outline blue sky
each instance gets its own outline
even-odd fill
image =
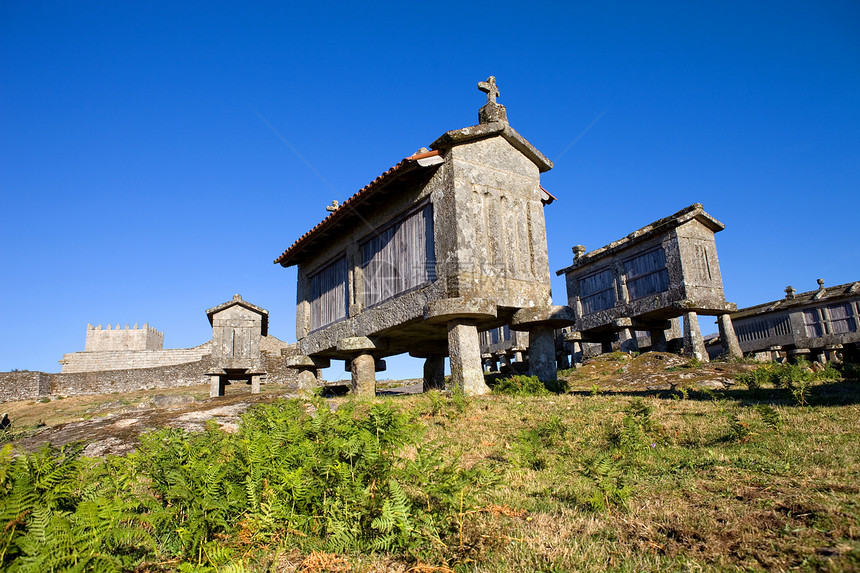
[[[286,3],[28,2],[1,0],[0,5],[0,270],[4,309],[0,326],[0,369],[58,370],[63,353],[83,350],[86,324],[149,323],[165,333],[165,347],[190,347],[206,341],[211,333],[204,311],[238,294],[270,311],[270,333],[294,341],[295,271],[271,264],[287,246],[326,215],[324,205],[352,194],[386,169],[449,130],[473,124],[485,99],[474,84],[495,74],[511,125],[556,163],[541,181],[560,200],[546,209],[551,269],[568,266],[575,243],[594,249],[696,201],[728,227],[716,237],[727,299],[742,307],[781,297],[785,285],[811,291],[820,276],[830,285],[860,280],[860,4],[855,1],[805,2],[578,2]],[[388,377],[419,376],[420,362],[390,359]],[[325,178],[326,184],[260,119],[264,118]],[[552,276],[555,303],[567,300],[562,279]]]

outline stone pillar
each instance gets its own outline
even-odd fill
[[[318,378],[315,369],[304,368],[299,370],[297,378],[298,391],[302,394],[311,394],[318,384]]]
[[[423,391],[435,389],[443,390],[445,385],[444,372],[445,357],[442,355],[430,355],[425,360],[423,370]]]
[[[733,326],[730,314],[726,313],[719,316],[718,320],[720,339],[721,339],[724,353],[730,358],[742,358],[743,354],[741,350],[737,336]]]
[[[825,351],[822,347],[821,349],[816,349],[814,357],[814,361],[815,361],[823,365],[826,364],[827,360]]]
[[[787,351],[788,358],[790,362],[795,363],[799,360],[804,360],[808,361],[811,351],[807,348],[794,348]]]
[[[525,361],[523,351],[519,349],[515,349],[514,352],[514,359],[516,363],[522,363]]]
[[[251,374],[251,394],[259,394],[261,390],[261,382],[263,376],[260,374]]]
[[[543,382],[549,382],[557,380],[557,375],[555,355],[555,347],[554,332],[551,327],[537,326],[529,330],[529,374],[536,377]]]
[[[352,393],[358,396],[374,397],[376,393],[375,363],[372,354],[364,352],[354,357],[351,362],[351,369],[352,379],[351,383]]]
[[[680,352],[683,348],[683,344],[682,337],[683,337],[680,318],[677,317],[670,319],[670,327],[663,332],[667,343],[667,352]]]
[[[657,352],[667,352],[668,348],[668,342],[666,336],[666,330],[660,329],[656,329],[652,330],[649,330],[649,335],[651,339],[651,350]]]
[[[572,347],[571,364],[575,368],[581,365],[583,361],[583,349],[581,341],[573,341],[570,343]]]
[[[616,341],[612,345],[613,351],[630,352],[638,351],[638,342],[636,337],[635,330],[631,327],[623,327],[618,332]]]
[[[473,320],[464,319],[454,319],[447,323],[449,353],[451,370],[451,382],[453,387],[460,389],[468,396],[488,394],[491,390],[485,383],[480,358],[480,343],[477,329]]]
[[[686,312],[683,316],[683,326],[684,354],[695,358],[703,362],[709,362],[709,358],[705,348],[703,339],[700,330],[697,314],[694,312]]]
[[[568,343],[562,343],[562,348],[561,352],[557,354],[557,370],[564,370],[570,368],[570,351]]]
[[[830,362],[841,363],[843,359],[842,353],[843,347],[842,343],[837,345],[831,345],[826,347],[827,355]]]
[[[223,376],[216,374],[210,374],[210,397],[219,397],[225,395],[225,381]]]
[[[326,358],[322,358],[299,355],[286,357],[286,363],[287,367],[298,370],[297,385],[299,393],[304,394],[310,394],[316,389],[321,379],[321,368],[326,368],[330,366],[330,360]]]

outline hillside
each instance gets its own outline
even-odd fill
[[[847,369],[843,379],[815,381],[803,396],[767,383],[755,391],[735,382],[736,376],[756,369],[755,365],[732,363],[697,364],[671,355],[651,353],[635,357],[613,353],[588,362],[582,369],[562,373],[570,386],[568,393],[544,395],[495,395],[471,399],[435,393],[412,395],[414,384],[389,383],[388,395],[361,402],[346,397],[298,401],[297,409],[281,409],[279,399],[288,397],[282,388],[270,387],[257,397],[239,391],[211,400],[203,387],[188,392],[146,393],[7,404],[21,449],[34,450],[44,439],[59,443],[83,439],[88,455],[131,451],[144,429],[166,426],[195,431],[213,444],[226,444],[267,420],[307,419],[308,428],[329,419],[319,409],[344,411],[360,425],[389,428],[393,448],[373,455],[392,455],[391,479],[398,479],[411,512],[385,551],[374,552],[361,545],[376,537],[355,537],[359,552],[333,548],[337,533],[314,520],[281,525],[260,521],[247,507],[212,531],[210,539],[190,553],[178,546],[172,555],[141,553],[145,571],[178,570],[224,570],[228,563],[255,571],[611,571],[766,570],[851,571],[860,568],[860,384]],[[400,495],[372,479],[364,484],[362,498]],[[422,537],[419,515],[435,518],[435,537]],[[241,413],[258,404],[271,404],[274,410],[254,408],[254,421],[240,421]],[[425,475],[407,473],[433,459]],[[331,419],[331,432],[351,431]],[[150,442],[144,455],[159,455]],[[220,427],[203,429],[207,418]],[[443,494],[441,483],[455,488]]]

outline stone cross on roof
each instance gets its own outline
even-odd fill
[[[496,84],[496,80],[494,76],[489,76],[487,81],[478,82],[477,86],[479,90],[487,94],[487,103],[496,104],[496,98],[501,96]]]
[[[494,76],[490,76],[486,81],[478,82],[477,86],[479,90],[487,94],[487,102],[479,111],[479,124],[483,124],[495,122],[501,122],[507,124],[507,117],[505,107],[497,103],[496,98],[499,97],[500,93],[496,85],[496,80]]]

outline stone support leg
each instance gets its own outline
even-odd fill
[[[730,315],[727,313],[719,316],[718,322],[719,326],[719,332],[723,347],[723,352],[730,358],[735,359],[743,356],[736,333],[734,329]]]
[[[352,391],[356,396],[374,397],[376,393],[375,362],[373,356],[369,353],[361,353],[351,360],[352,387]]]
[[[657,352],[668,352],[668,342],[666,336],[666,331],[661,329],[657,329],[655,330],[650,330],[649,333],[651,340],[651,350]]]
[[[638,351],[638,342],[636,337],[635,330],[631,327],[626,327],[618,331],[616,342],[612,343],[612,347],[614,351],[629,352],[634,352]]]
[[[557,354],[557,370],[564,370],[570,368],[570,351],[568,343],[563,343],[562,346],[561,352]]]
[[[310,394],[317,387],[318,379],[315,369],[300,369],[297,378],[298,391],[302,394]]]
[[[679,352],[683,350],[683,337],[680,319],[678,317],[670,319],[670,328],[665,330],[664,334],[667,344],[667,352]]]
[[[536,377],[543,382],[549,382],[557,380],[557,375],[555,355],[555,348],[554,331],[548,327],[537,327],[529,330],[529,374]]]
[[[261,386],[262,376],[260,375],[251,375],[251,394],[259,394],[261,390]]]
[[[581,365],[583,361],[583,350],[582,343],[578,341],[575,341],[570,343],[572,347],[571,364],[575,368]]]
[[[223,376],[217,375],[210,375],[210,397],[217,397],[225,395],[225,381]]]
[[[444,363],[445,357],[441,355],[431,355],[425,359],[423,370],[423,390],[426,391],[434,389],[444,389],[445,382],[444,377]]]
[[[696,312],[688,312],[683,315],[683,328],[684,354],[695,358],[703,362],[708,362],[709,358],[705,348],[703,339],[701,333]]]
[[[488,394],[491,390],[485,383],[480,358],[480,343],[477,329],[473,321],[466,319],[455,319],[447,322],[449,352],[451,371],[451,382],[453,387],[461,390],[468,396]]]

